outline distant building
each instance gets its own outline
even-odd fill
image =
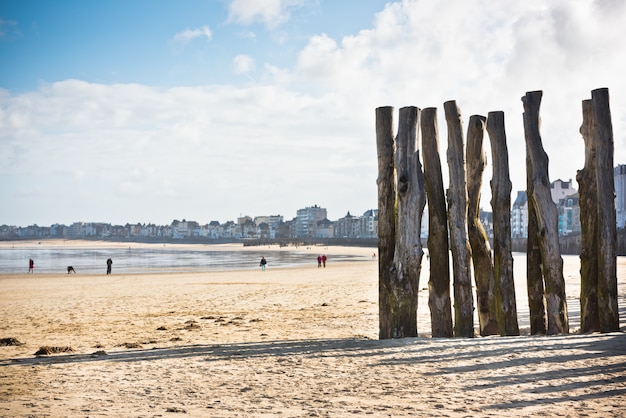
[[[621,229],[626,228],[626,165],[619,165],[614,168],[614,181],[615,193],[616,215],[617,228]]]
[[[265,223],[274,228],[283,221],[283,216],[279,215],[271,215],[267,216],[258,216],[254,218],[254,222],[258,225],[262,224],[260,223]]]
[[[371,209],[364,212],[362,216],[359,218],[359,222],[360,238],[377,238],[378,234],[378,209]]]
[[[340,238],[355,238],[360,235],[359,220],[358,218],[350,214],[349,210],[345,217],[338,219],[335,223],[335,237]]]
[[[558,235],[568,235],[574,233],[581,233],[580,215],[579,196],[577,192],[560,200],[557,206],[558,212]]]
[[[299,238],[312,238],[316,236],[317,222],[327,218],[327,210],[316,205],[297,210],[297,215],[295,219],[295,236]]]
[[[511,213],[511,236],[514,238],[527,238],[528,234],[528,201],[526,191],[518,191],[517,196],[512,206]]]
[[[325,218],[317,222],[316,233],[316,238],[321,238],[323,239],[328,238],[332,238],[334,235],[334,226],[333,222]]]
[[[571,178],[568,182],[558,179],[550,184],[550,188],[552,200],[555,204],[559,204],[560,200],[565,198],[578,192],[573,186]]]
[[[220,221],[212,221],[208,224],[207,229],[207,238],[212,239],[216,239],[221,238],[223,229],[222,228],[219,222]]]
[[[483,227],[485,231],[485,232],[489,238],[493,238],[493,213],[484,211],[481,209],[479,209],[479,220]]]

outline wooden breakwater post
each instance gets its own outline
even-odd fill
[[[393,107],[383,107],[376,110],[377,145],[379,168],[378,184],[379,200],[379,339],[410,337],[417,336],[417,308],[421,262],[423,254],[420,238],[422,213],[425,206],[426,198],[423,174],[419,156],[418,127],[419,109],[415,107],[405,107],[400,110],[398,134],[394,142],[393,135]]]
[[[495,303],[500,335],[507,336],[519,335],[515,287],[513,272],[513,265],[510,216],[511,208],[511,194],[512,186],[509,174],[508,152],[504,119],[504,112],[497,111],[488,113],[487,122],[487,131],[490,139],[493,165],[493,174],[491,182],[494,238],[494,277],[496,289],[495,294]]]
[[[429,255],[430,275],[428,284],[429,292],[429,305],[431,321],[432,337],[453,337],[453,327],[450,288],[449,246],[446,203],[442,175],[441,160],[439,152],[439,139],[437,117],[437,108],[431,107],[422,110],[420,120],[424,166],[428,208],[429,232],[427,242]]]
[[[616,272],[617,238],[613,167],[614,147],[608,88],[592,90],[591,99],[582,101],[583,113],[583,122],[580,130],[585,144],[585,167],[576,174],[580,186],[581,238],[581,332],[608,332],[619,331],[619,314],[617,300],[617,279]]]
[[[448,101],[443,104],[448,130],[448,142],[447,159],[449,168],[450,184],[447,191],[448,215],[448,222],[450,237],[450,246],[452,254],[455,320],[454,325],[454,335],[461,337],[474,337],[473,318],[473,299],[471,277],[471,259],[469,242],[467,236],[467,190],[465,173],[464,144],[461,115],[460,110],[455,101]]]
[[[584,168],[578,171],[576,177],[579,187],[579,199],[581,230],[581,248],[580,252],[581,268],[581,292],[580,296],[581,314],[581,332],[600,332],[600,324],[598,298],[598,241],[599,237],[598,222],[598,198],[596,153],[594,137],[592,104],[590,100],[582,100],[582,112],[583,120],[580,131],[585,147],[585,159]]]
[[[537,227],[532,232],[537,238],[536,243],[533,239],[533,245],[538,245],[541,258],[540,264],[545,286],[545,300],[547,323],[547,334],[569,333],[569,325],[565,291],[565,283],[563,273],[563,260],[560,253],[558,234],[558,214],[556,206],[552,200],[550,190],[550,183],[548,175],[548,157],[542,145],[539,111],[542,95],[541,91],[528,92],[522,99],[524,110],[523,116],[527,158],[527,184],[533,189],[527,191],[530,211],[534,212]],[[531,227],[529,218],[529,243],[530,243]],[[537,312],[531,312],[531,324],[533,315],[541,315]],[[532,295],[533,300],[539,299],[539,295]],[[536,287],[531,288],[536,291]],[[529,292],[529,301],[531,297]]]
[[[468,236],[471,248],[471,256],[476,287],[476,294],[480,335],[484,336],[498,334],[498,323],[496,313],[495,294],[497,294],[494,279],[494,267],[490,244],[485,230],[480,220],[480,203],[483,172],[487,164],[487,160],[483,145],[486,117],[478,115],[473,115],[469,118],[467,133],[466,159],[468,205],[467,221],[468,225]]]

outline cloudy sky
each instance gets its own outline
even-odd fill
[[[550,180],[573,178],[584,163],[584,146],[580,136],[581,104],[595,88],[609,87],[615,139],[615,163],[626,163],[626,2],[619,0],[536,1],[434,0],[379,1],[375,0],[148,0],[92,2],[81,1],[0,0],[0,224],[47,226],[54,223],[93,222],[169,224],[173,219],[226,222],[242,215],[280,215],[291,220],[298,209],[316,204],[327,208],[331,220],[377,207],[375,124],[375,107],[390,105],[398,109],[404,106],[437,107],[442,158],[447,147],[443,102],[455,99],[466,123],[471,115],[504,110],[514,193],[525,188],[525,156],[521,98],[527,91],[543,90],[541,134],[550,160]],[[489,211],[491,163],[485,171],[482,206]],[[447,186],[447,166],[444,160],[444,182]]]

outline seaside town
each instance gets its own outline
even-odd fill
[[[48,227],[35,225],[25,227],[0,225],[0,239],[42,239],[46,238],[132,240],[201,240],[231,242],[244,240],[261,241],[269,240],[340,239],[376,240],[378,232],[378,209],[369,209],[359,215],[353,215],[348,211],[345,216],[334,221],[327,218],[327,208],[314,205],[297,210],[295,218],[285,220],[283,215],[243,216],[222,223],[216,220],[203,224],[193,220],[173,220],[170,225],[138,224],[113,225],[109,223],[85,222],[76,222],[70,225],[55,224]],[[579,234],[581,230],[580,219],[579,196],[572,180],[564,181],[559,179],[551,183],[551,196],[558,209],[558,235],[565,236]],[[511,208],[511,238],[526,238],[528,230],[528,199],[525,191],[518,191]],[[618,165],[614,170],[614,175],[616,198],[616,221],[618,229],[624,229],[626,225],[626,165]],[[481,210],[480,219],[488,236],[492,237],[493,228],[491,212]],[[422,238],[428,237],[428,208],[425,207],[421,229]]]

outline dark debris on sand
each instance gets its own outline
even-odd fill
[[[15,338],[11,337],[7,338],[1,338],[0,341],[0,346],[20,346],[25,344],[21,342]]]
[[[36,353],[35,351],[35,355],[47,355],[61,353],[69,353],[74,352],[73,348],[69,346],[42,346]]]

